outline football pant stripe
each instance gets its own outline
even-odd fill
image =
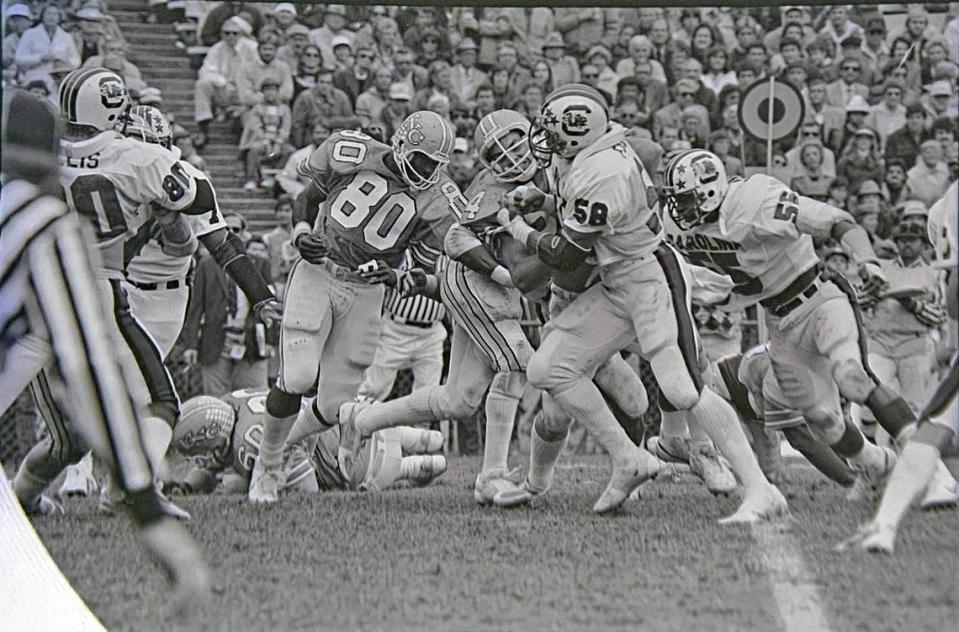
[[[469,313],[465,312],[462,305],[463,300],[456,277],[456,268],[462,265],[457,262],[450,260],[444,270],[441,294],[446,305],[454,315],[456,320],[473,341],[487,357],[493,358],[492,350],[487,347]]]
[[[689,375],[697,391],[701,393],[705,384],[700,369],[696,332],[687,300],[688,295],[686,283],[676,252],[665,242],[655,250],[655,255],[666,278],[672,300],[677,326],[677,342]]]
[[[470,286],[466,274],[466,267],[458,263],[453,270],[461,298],[458,305],[465,317],[471,321],[475,333],[480,339],[473,338],[483,346],[497,371],[519,371],[523,370],[518,358],[515,353],[510,347],[506,338],[499,330],[494,322],[489,317],[481,301]]]
[[[867,338],[861,309],[858,300],[857,293],[846,278],[838,274],[832,276],[831,280],[846,296],[854,313],[858,337],[857,341],[862,365],[866,372],[874,382],[878,385],[880,381],[871,368],[868,361],[868,349]]]

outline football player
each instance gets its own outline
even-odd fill
[[[535,353],[527,372],[530,383],[547,391],[567,414],[583,422],[613,459],[613,470],[609,483],[592,509],[600,514],[619,507],[636,487],[659,471],[659,461],[642,447],[635,447],[618,424],[589,375],[612,354],[633,345],[650,362],[665,397],[675,409],[688,410],[731,463],[744,485],[745,501],[725,522],[753,522],[786,510],[782,494],[763,477],[731,406],[702,384],[695,329],[689,312],[688,275],[679,256],[665,243],[658,211],[658,196],[649,175],[625,137],[625,129],[610,121],[604,98],[588,85],[572,84],[554,91],[545,101],[528,137],[532,150],[545,168],[553,165],[554,195],[528,186],[508,197],[509,209],[501,209],[498,219],[517,240],[533,249],[552,268],[569,271],[581,268],[589,255],[595,254],[601,281],[576,297],[550,324],[552,330]],[[563,225],[559,233],[544,233],[530,226],[519,212],[557,209]]]
[[[904,399],[878,382],[868,368],[855,293],[843,278],[825,272],[813,247],[812,236],[833,237],[862,268],[867,283],[883,284],[884,278],[866,234],[845,211],[798,195],[774,178],[760,173],[745,180],[728,180],[721,159],[708,151],[687,149],[672,156],[665,167],[663,191],[677,242],[692,262],[729,276],[734,285],[727,307],[737,311],[760,302],[770,335],[769,356],[772,369],[765,377],[763,392],[765,401],[780,410],[801,412],[813,433],[842,456],[869,482],[877,481],[890,472],[896,457],[892,450],[866,442],[858,428],[844,423],[839,393],[852,401],[866,404],[891,435],[898,438],[914,417]]]
[[[914,501],[924,490],[937,473],[942,452],[951,444],[956,434],[959,421],[959,406],[956,395],[959,390],[959,354],[955,354],[946,375],[920,415],[918,428],[903,448],[898,463],[889,479],[879,507],[874,518],[863,526],[852,538],[841,544],[840,549],[855,546],[870,552],[893,553],[899,525]],[[945,271],[945,279],[948,315],[954,320],[959,316],[957,305],[959,294],[959,228],[957,224],[957,210],[959,206],[959,184],[954,182],[941,200],[931,208],[928,223],[928,235],[935,252],[934,266]]]
[[[361,266],[380,259],[395,268],[408,246],[416,262],[431,269],[452,219],[447,198],[436,186],[451,155],[455,135],[450,123],[432,111],[420,111],[409,115],[395,132],[391,148],[358,131],[345,130],[334,133],[301,164],[301,172],[310,178],[310,185],[296,198],[293,241],[304,257],[291,270],[285,298],[280,345],[279,378],[267,397],[263,442],[251,479],[248,497],[254,503],[274,503],[284,481],[282,471],[283,444],[299,410],[301,398],[318,382],[313,410],[322,426],[336,425],[341,404],[354,399],[366,368],[371,364],[379,335],[384,286],[370,283],[357,272]]]
[[[410,427],[394,428],[376,433],[364,446],[359,457],[352,460],[350,469],[341,466],[338,460],[339,428],[335,426],[311,441],[307,440],[287,446],[284,456],[284,489],[311,493],[335,489],[380,490],[400,485],[403,480],[418,486],[427,484],[445,472],[448,463],[442,453],[444,439],[440,432]],[[185,475],[172,484],[184,493],[209,493],[216,487],[218,475],[226,481],[226,474],[232,474],[242,479],[245,493],[261,444],[267,391],[240,390],[220,398],[197,396],[183,403],[180,421],[175,429],[171,449],[172,455],[185,458],[190,466]],[[311,415],[312,403],[306,402],[299,415]]]

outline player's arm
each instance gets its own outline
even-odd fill
[[[489,277],[501,285],[512,285],[510,273],[506,268],[497,261],[474,232],[458,223],[453,223],[446,235],[444,241],[444,248],[449,257],[480,274]]]
[[[154,205],[154,213],[161,230],[161,248],[164,253],[172,257],[191,256],[197,247],[197,239],[186,216],[178,212],[171,212],[158,205]]]
[[[268,303],[275,300],[275,294],[246,253],[243,241],[224,227],[200,236],[200,240],[223,270],[231,277],[256,310],[262,309]]]
[[[799,232],[819,238],[831,238],[841,245],[845,251],[857,264],[874,263],[878,265],[878,259],[872,247],[865,229],[858,225],[849,213],[839,208],[795,193],[786,189],[781,197],[773,216],[780,221],[792,221]]]
[[[540,259],[551,268],[562,271],[571,271],[580,267],[591,253],[593,246],[601,235],[597,232],[579,232],[564,226],[560,233],[549,233],[538,231],[530,226],[519,216],[511,217],[508,210],[502,209],[498,215],[498,220],[516,240],[535,252]]]

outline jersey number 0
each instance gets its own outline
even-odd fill
[[[361,172],[338,194],[331,204],[330,217],[345,229],[358,229],[361,225],[365,241],[374,248],[381,251],[389,250],[395,246],[404,232],[416,216],[415,202],[406,192],[397,192],[388,196],[388,184],[386,179],[373,172]]]

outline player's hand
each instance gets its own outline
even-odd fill
[[[861,294],[870,294],[878,296],[882,289],[889,284],[879,265],[874,262],[867,262],[860,268],[860,275],[863,280]]]
[[[282,319],[282,304],[274,298],[270,298],[262,301],[253,306],[253,312],[256,318],[268,326]]]
[[[427,273],[419,267],[406,271],[399,275],[397,286],[400,295],[405,298],[417,295],[427,286]]]
[[[317,264],[322,263],[328,254],[328,249],[322,237],[310,233],[306,233],[298,236],[294,242],[294,246],[300,253],[304,260],[310,263]]]
[[[185,349],[182,354],[182,359],[185,363],[189,365],[193,365],[197,363],[198,357],[198,351],[195,349]]]
[[[379,260],[372,260],[361,265],[357,269],[357,273],[370,284],[383,284],[389,287],[397,287],[399,280],[400,272],[391,268],[385,261]]]
[[[534,186],[526,185],[520,185],[506,194],[503,201],[505,207],[514,214],[521,214],[540,210],[544,205],[546,198],[546,194]]]

